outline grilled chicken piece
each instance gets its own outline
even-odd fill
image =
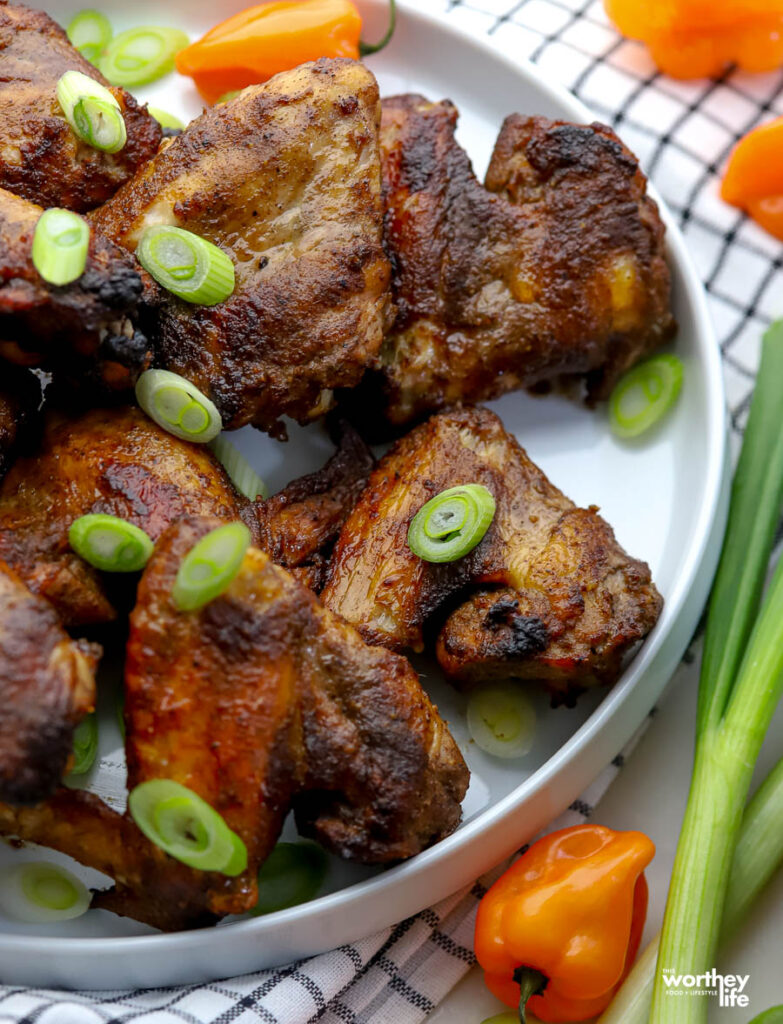
[[[378,143],[379,101],[376,80],[360,63],[347,60],[322,60],[281,74],[206,112],[170,143],[92,218],[95,225],[115,241],[134,250],[145,227],[163,223],[181,226],[217,244],[232,257],[237,272],[234,295],[214,307],[194,306],[168,295],[161,313],[156,344],[158,364],[186,376],[216,403],[228,428],[250,423],[281,435],[283,413],[304,422],[323,414],[332,404],[331,389],[355,385],[380,348],[389,310],[389,266],[382,247],[382,213]]]
[[[4,477],[21,445],[28,439],[37,420],[42,397],[40,381],[36,375],[29,371],[0,365],[0,373],[2,373],[2,387],[0,391],[0,482]]]
[[[92,905],[113,909],[113,901],[118,903],[117,913],[133,909],[137,918],[166,932],[215,924],[218,917],[209,909],[213,889],[219,889],[224,877],[214,873],[195,871],[169,857],[144,836],[129,816],[121,814],[107,806],[99,797],[89,792],[62,788],[51,798],[32,807],[19,807],[0,803],[0,834],[56,849],[118,881],[115,889],[96,892]],[[132,908],[121,900],[131,900],[130,893],[140,894]]]
[[[295,480],[278,493],[256,506],[260,532],[260,547],[271,555],[274,562],[290,570],[295,577],[317,592],[321,590],[325,582],[330,549],[362,493],[375,462],[370,450],[351,426],[344,421],[338,421],[333,435],[338,445],[337,451],[322,469]]]
[[[56,613],[48,602],[30,592],[15,573],[0,561],[0,799],[14,803],[38,802],[49,796],[59,784],[72,750],[73,729],[83,716],[92,709],[95,695],[94,669],[101,650],[93,645],[71,640],[59,624]]]
[[[287,812],[293,804],[299,828],[342,856],[380,864],[409,857],[451,832],[458,823],[469,774],[454,741],[405,658],[364,644],[354,629],[324,609],[315,596],[259,550],[250,547],[237,578],[223,594],[197,612],[181,613],[174,605],[170,593],[181,561],[197,540],[222,521],[189,517],[172,526],[161,539],[142,577],[127,649],[125,713],[129,787],[161,776],[187,785],[215,808],[248,845],[248,871],[235,878],[186,870],[146,842],[130,819],[116,814],[88,794],[60,793],[40,807],[22,811],[0,805],[0,832],[54,847],[116,879],[116,888],[96,894],[93,904],[168,930],[202,925],[228,913],[239,913],[255,905],[257,868],[275,844]]]
[[[92,231],[85,274],[66,287],[54,287],[42,279],[32,264],[32,244],[35,227],[43,209],[0,188],[0,369],[3,359],[18,365],[60,370],[83,385],[85,376],[111,390],[128,388],[152,359],[143,327],[156,301],[157,288],[128,252]]]
[[[448,599],[469,587],[499,585],[500,591],[475,595],[464,608],[454,611],[438,641],[438,653],[443,669],[452,677],[478,680],[493,674],[544,679],[552,689],[564,692],[597,682],[612,683],[619,674],[623,655],[652,629],[663,605],[645,564],[628,556],[617,543],[611,529],[594,508],[579,509],[548,481],[494,414],[484,409],[465,409],[438,414],[399,441],[379,463],[337,543],[322,598],[325,605],[357,627],[367,641],[399,650],[423,648],[423,625]],[[481,483],[493,493],[498,508],[484,540],[470,554],[453,563],[441,565],[421,561],[406,544],[411,518],[425,502],[446,488],[466,483]]]
[[[568,375],[585,375],[591,400],[605,396],[619,373],[670,336],[675,326],[669,309],[669,275],[663,252],[664,229],[637,162],[609,128],[598,124],[583,126],[537,118],[509,117],[501,130],[484,189],[474,175],[468,157],[454,138],[458,110],[449,102],[432,103],[414,94],[383,100],[381,147],[386,216],[385,241],[392,263],[397,320],[382,349],[382,365],[347,402],[377,426],[380,408],[391,426],[398,428],[446,405],[483,400]]]
[[[87,513],[108,513],[128,520],[156,539],[171,522],[186,514],[208,514],[228,520],[243,518],[253,531],[257,530],[252,504],[238,494],[222,467],[207,448],[177,439],[160,428],[135,406],[92,410],[75,418],[56,411],[47,412],[41,449],[36,455],[18,459],[0,486],[0,557],[11,565],[33,591],[49,598],[69,628],[111,621],[116,613],[101,575],[70,550],[67,533],[73,520]],[[115,587],[126,582],[111,578]]]
[[[63,29],[42,11],[0,0],[0,51],[2,55],[2,73],[0,77],[0,186],[45,207],[57,206],[83,212],[103,203],[145,162],[155,154],[162,136],[159,124],[126,90],[111,87],[96,68],[71,45]],[[115,155],[99,151],[78,139],[62,113],[55,91],[59,78],[68,70],[78,70],[110,89],[120,105],[129,138],[125,147]]]

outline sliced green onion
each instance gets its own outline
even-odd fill
[[[186,126],[184,122],[174,115],[157,107],[148,106],[148,111],[150,115],[156,119],[163,129],[172,129],[178,131],[183,131]]]
[[[102,52],[113,36],[113,29],[107,17],[100,12],[92,9],[87,9],[81,11],[74,16],[67,28],[67,36],[72,45],[91,63],[96,63]]]
[[[613,390],[609,400],[610,425],[614,434],[623,439],[634,438],[649,430],[673,407],[681,390],[683,379],[683,365],[680,359],[673,355],[661,355],[639,364],[622,376]]]
[[[96,713],[90,713],[76,727],[73,734],[73,765],[70,771],[69,775],[82,775],[87,773],[94,763],[97,754],[98,744],[98,723]]]
[[[232,90],[225,93],[217,100],[215,105],[221,105],[231,101],[239,95],[243,90]]]
[[[115,36],[106,49],[99,62],[100,71],[115,86],[131,87],[155,81],[173,70],[176,54],[189,44],[189,37],[181,30],[156,26],[144,26],[122,32]]]
[[[144,568],[153,550],[153,541],[144,531],[119,517],[103,514],[89,514],[80,517],[73,522],[69,530],[69,542],[74,551],[96,568],[109,572],[135,572]]]
[[[490,685],[473,691],[469,697],[467,709],[467,723],[471,737],[482,750],[494,756],[505,758],[522,757],[530,751],[535,737],[536,715],[532,704],[519,685],[512,683]]]
[[[408,544],[414,554],[426,561],[439,563],[452,562],[468,554],[482,540],[494,517],[496,507],[494,498],[488,488],[478,484],[467,484],[445,490],[426,503],[417,513],[411,522],[408,533]]]
[[[125,123],[117,100],[109,90],[88,76],[78,71],[68,71],[62,75],[57,84],[56,91],[58,100],[65,116],[77,136],[92,147],[110,153],[119,152],[127,143],[127,133]]]
[[[61,286],[71,283],[83,274],[87,263],[90,235],[90,229],[85,219],[70,211],[58,208],[50,208],[43,213],[36,224],[32,247],[32,261],[40,276],[50,284]]]
[[[141,264],[162,287],[189,303],[211,306],[223,301],[231,295],[235,286],[235,275],[233,262],[220,248],[191,232],[175,227],[159,225],[145,229],[136,250],[136,256]]]
[[[138,403],[147,415],[165,430],[182,439],[198,443],[206,443],[214,439],[222,429],[222,420],[216,407],[197,387],[179,375],[169,370],[145,370],[138,379],[135,391]]]
[[[244,523],[232,522],[211,531],[198,541],[185,557],[180,565],[172,591],[174,602],[181,611],[191,611],[200,608],[221,594],[230,584],[238,573],[251,539],[250,531]]]
[[[327,872],[327,859],[323,850],[314,843],[301,841],[294,843],[282,842],[278,843],[260,869],[258,877],[258,903],[250,913],[254,915],[266,914],[308,902],[318,894]]]
[[[247,852],[244,842],[226,824],[221,815],[193,791],[175,781],[164,779],[154,779],[136,786],[129,795],[128,806],[135,823],[148,839],[176,859],[198,870],[217,871],[233,877],[247,868]]]
[[[82,916],[89,908],[91,897],[85,885],[71,872],[54,864],[43,862],[24,862],[0,873],[0,909],[15,920],[31,923],[47,923],[67,920]]]
[[[223,467],[237,490],[248,499],[253,500],[260,496],[265,497],[267,492],[264,482],[247,460],[224,434],[220,434],[209,444],[216,457]]]

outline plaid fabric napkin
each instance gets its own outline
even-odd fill
[[[765,75],[727,73],[713,81],[677,82],[658,74],[641,45],[620,38],[607,21],[601,0],[417,0],[417,5],[476,35],[487,35],[499,51],[518,59],[528,58],[576,94],[602,120],[614,126],[638,157],[677,219],[705,284],[722,349],[732,426],[737,436],[741,434],[751,395],[761,333],[772,318],[781,313],[783,246],[718,198],[718,174],[736,140],[756,124],[783,113],[783,72]],[[70,993],[0,987],[0,1024],[252,1024],[419,1024],[472,966],[472,931],[477,902],[501,867],[470,888],[382,933],[309,960],[217,983],[179,988],[121,992]],[[609,786],[631,748],[627,748],[552,828],[583,821]],[[684,663],[682,674],[697,671]]]

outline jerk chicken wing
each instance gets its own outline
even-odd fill
[[[192,231],[226,250],[235,263],[236,285],[233,295],[217,306],[194,306],[168,294],[160,315],[156,342],[157,364],[184,375],[215,402],[228,428],[250,423],[280,434],[283,413],[303,422],[323,414],[332,405],[331,388],[354,386],[379,349],[389,311],[389,266],[382,247],[382,213],[378,143],[379,100],[375,78],[359,63],[347,60],[322,60],[282,74],[205,113],[168,144],[129,184],[93,215],[94,225],[115,241],[133,250],[147,225],[172,224]]]
[[[59,794],[47,804],[27,811],[0,806],[0,832],[52,846],[115,878],[115,888],[96,895],[95,905],[168,929],[197,926],[222,915],[248,910],[255,903],[257,868],[274,846],[287,811],[294,806],[299,828],[342,856],[379,864],[410,856],[451,832],[457,825],[469,774],[458,749],[406,660],[382,648],[366,646],[354,629],[324,609],[315,596],[259,550],[250,547],[237,577],[222,595],[197,612],[179,612],[170,594],[182,557],[220,520],[189,517],[172,526],[161,538],[141,580],[128,643],[125,713],[129,787],[161,776],[187,785],[216,809],[248,846],[248,871],[232,879],[213,872],[192,872],[151,848],[129,819],[114,814],[93,797]]]
[[[354,395],[345,396],[365,423],[376,429],[381,409],[396,429],[446,405],[483,400],[568,375],[586,375],[590,398],[604,397],[619,373],[670,336],[674,326],[669,307],[669,275],[663,252],[663,227],[636,160],[609,128],[596,124],[584,126],[536,118],[508,118],[498,140],[485,187],[474,176],[468,156],[454,139],[458,110],[449,102],[432,103],[420,96],[406,95],[383,100],[381,143],[384,197],[386,205],[385,241],[393,266],[393,296],[398,316],[381,352],[381,366]]]
[[[110,87],[99,71],[70,44],[63,29],[42,11],[0,0],[0,50],[3,59],[0,80],[0,186],[43,207],[59,206],[83,213],[105,201],[157,150],[162,135],[158,122],[123,89]],[[116,154],[110,154],[91,147],[76,136],[64,116],[55,94],[58,79],[68,70],[77,70],[109,88],[119,103],[127,129],[128,144]]]
[[[55,611],[47,601],[31,592],[8,566],[0,561],[0,799],[14,803],[38,802],[49,796],[59,784],[71,752],[74,727],[93,706],[95,693],[94,670],[99,648],[70,639],[60,625]]]
[[[109,390],[129,388],[151,359],[143,327],[155,302],[157,288],[128,252],[92,231],[85,273],[66,287],[54,287],[42,279],[32,263],[32,243],[36,225],[43,209],[0,188],[0,384],[6,371],[2,359],[19,365],[61,370],[72,378],[86,376]]]
[[[544,679],[552,690],[566,692],[597,682],[616,681],[624,653],[652,629],[663,605],[645,564],[626,555],[595,508],[579,509],[548,481],[494,414],[484,409],[468,408],[436,415],[399,441],[379,463],[337,542],[322,599],[326,605],[356,627],[367,641],[396,649],[423,648],[423,624],[452,596],[481,584],[481,592],[452,614],[437,644],[441,665],[451,677],[477,680],[497,674]],[[425,502],[446,488],[466,483],[484,484],[493,494],[497,507],[495,518],[484,539],[471,553],[453,563],[438,565],[421,560],[408,548],[407,533],[412,517]]]
[[[251,503],[238,494],[224,470],[207,448],[173,438],[134,406],[92,410],[75,417],[51,410],[46,416],[42,442],[38,453],[18,459],[0,485],[0,557],[13,567],[31,589],[51,600],[67,627],[109,622],[116,614],[100,574],[73,552],[68,542],[68,530],[74,519],[89,513],[114,514],[141,528],[155,540],[171,522],[186,514],[206,514],[232,520],[242,517],[255,532],[256,526]]]

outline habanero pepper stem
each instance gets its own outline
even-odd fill
[[[389,43],[396,27],[396,2],[390,0],[388,29],[379,43],[364,43],[360,38],[362,23],[361,15],[351,0],[277,0],[249,8],[215,26],[201,39],[180,51],[176,59],[177,71],[192,78],[206,102],[215,103],[224,95],[267,80],[277,73],[291,69],[305,62],[324,57],[357,59],[379,51]]]
[[[476,921],[475,952],[490,990],[508,1006],[519,1007],[520,1021],[524,1024],[527,1010],[543,1021],[564,1022],[590,1020],[605,1009],[632,964],[639,946],[647,909],[647,888],[643,873],[655,853],[653,843],[639,832],[617,833],[601,826],[585,824],[551,833],[538,841],[497,880],[480,902]]]

